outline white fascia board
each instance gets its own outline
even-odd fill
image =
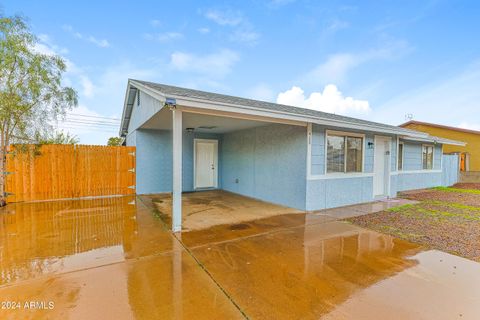
[[[344,128],[397,135],[407,135],[413,137],[428,137],[426,133],[414,131],[402,128],[394,129],[379,128],[374,125],[364,124],[359,124],[351,122],[325,118],[323,119],[306,115],[300,115],[286,112],[233,104],[200,99],[182,96],[168,95],[169,98],[175,98],[178,106],[183,106],[193,108],[207,109],[237,113],[255,115],[268,118],[275,118],[305,123],[311,123],[328,126],[334,126]],[[166,95],[159,91],[151,88],[133,80],[128,81],[139,89],[163,102],[166,100]]]
[[[409,141],[424,142],[436,143],[452,145],[461,146],[466,146],[466,143],[464,142],[447,139],[435,137],[430,136],[426,138],[419,138],[408,136],[402,136],[401,139]]]
[[[162,102],[165,102],[166,98],[166,96],[162,93],[149,87],[142,84],[133,80],[129,80],[130,85],[131,84],[140,90],[146,93]]]
[[[401,128],[397,129],[392,129],[380,128],[373,125],[351,123],[346,121],[342,121],[331,119],[321,119],[317,117],[299,115],[286,112],[265,109],[226,103],[222,103],[200,99],[171,95],[168,96],[172,98],[175,98],[178,106],[183,106],[191,108],[209,109],[213,110],[247,114],[270,118],[275,118],[300,122],[317,124],[321,125],[332,126],[357,130],[377,132],[398,135],[403,135],[410,134],[413,136],[425,137],[426,133],[412,131]]]
[[[127,105],[128,97],[130,89],[130,83],[127,83],[126,91],[125,93],[124,104],[122,114],[119,131],[119,136],[122,136],[123,132],[122,133],[123,125],[123,124],[125,120],[125,116]],[[130,116],[129,117],[130,119]]]
[[[123,110],[121,120],[119,134],[119,136],[122,136],[123,130],[122,132],[124,121],[125,123],[125,119],[128,119],[128,123],[130,121],[133,108],[130,111],[130,113],[127,118],[125,112],[126,113],[128,98],[130,90],[130,89],[133,85],[138,90],[143,92],[151,96],[156,99],[157,99],[161,102],[165,102],[166,98],[162,93],[148,87],[138,82],[133,80],[129,80],[127,86],[125,97]],[[127,124],[127,128],[128,130],[128,126]]]

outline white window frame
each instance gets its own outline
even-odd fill
[[[431,144],[422,144],[421,153],[422,170],[429,171],[434,170],[435,166],[435,145]],[[432,166],[430,169],[426,168],[424,168],[423,157],[423,151],[424,147],[432,147]]]
[[[324,174],[330,176],[338,175],[345,176],[357,176],[365,172],[365,157],[366,143],[365,134],[358,133],[352,132],[341,131],[331,130],[326,130],[325,133],[324,159],[325,163]],[[347,143],[345,143],[345,155],[344,168],[344,172],[328,172],[328,136],[334,136],[353,137],[362,138],[362,164],[360,172],[346,172],[346,158],[347,152],[346,153]]]
[[[403,171],[404,164],[404,160],[405,144],[403,141],[398,141],[397,148],[397,158],[396,163],[397,161],[397,166],[396,171]],[[399,154],[400,146],[401,144],[402,146],[402,152],[401,154],[402,164],[401,168],[399,165],[399,161],[398,161],[400,153]],[[423,169],[423,165],[422,163],[422,167]],[[422,158],[423,160],[423,155]]]

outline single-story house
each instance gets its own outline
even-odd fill
[[[418,121],[414,120],[411,120],[400,125],[401,127],[423,132],[433,135],[449,139],[459,140],[467,143],[463,146],[453,145],[446,145],[444,149],[444,153],[455,153],[460,155],[460,171],[480,171],[480,131],[437,124]]]
[[[129,146],[136,146],[136,194],[172,193],[172,228],[175,232],[181,229],[182,207],[182,192],[189,192],[212,189],[220,189],[269,202],[303,210],[311,211],[371,201],[378,199],[396,196],[398,191],[442,185],[442,144],[464,144],[453,140],[434,137],[424,133],[389,125],[302,108],[130,79],[126,91],[120,134]]]

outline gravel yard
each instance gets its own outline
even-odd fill
[[[480,190],[476,189],[479,185],[470,185],[463,184],[448,188],[436,188],[402,194],[406,198],[421,201],[417,204],[411,204],[393,208],[380,212],[348,219],[346,220],[355,224],[427,246],[444,251],[456,254],[480,262]]]

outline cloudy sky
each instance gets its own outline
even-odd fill
[[[28,17],[33,30],[40,38],[38,50],[63,56],[69,65],[64,81],[79,91],[80,104],[59,127],[78,135],[82,143],[105,144],[108,137],[118,134],[118,119],[121,115],[127,79],[134,78],[288,104],[354,116],[396,125],[405,121],[406,115],[412,115],[414,119],[480,130],[480,14],[480,5],[475,1],[363,1],[359,3],[336,1],[252,0],[224,2],[218,1],[58,1],[34,1],[8,0],[0,3],[4,15],[21,14]]]

